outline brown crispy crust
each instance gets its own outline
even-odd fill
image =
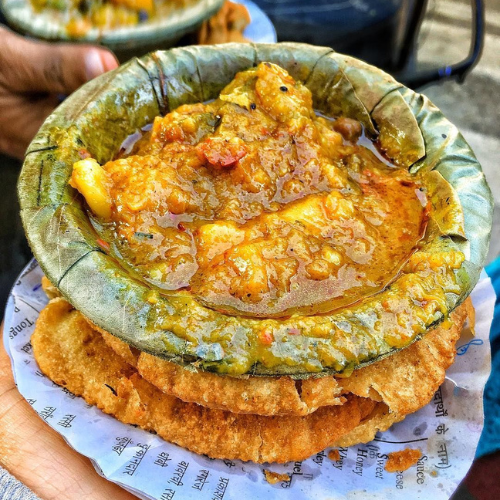
[[[219,410],[209,409],[193,403],[186,403],[175,397],[165,394],[141,377],[132,366],[114,352],[104,341],[101,334],[92,328],[80,313],[62,298],[54,298],[40,314],[32,339],[35,357],[42,371],[52,380],[122,421],[155,431],[164,439],[201,454],[216,458],[251,460],[255,462],[281,462],[301,460],[321,450],[351,431],[373,410],[375,403],[368,399],[349,395],[343,405],[324,407],[307,416],[270,417],[255,415],[239,415]]]
[[[95,330],[99,331],[107,345],[118,355],[123,358],[124,361],[136,368],[140,357],[143,353],[133,347],[122,341],[118,338],[91,324]]]
[[[417,449],[405,448],[404,450],[392,452],[388,454],[388,459],[384,467],[386,471],[390,473],[399,472],[405,471],[418,462],[422,455],[421,451]]]
[[[341,394],[353,393],[386,404],[397,416],[391,415],[391,423],[380,430],[384,430],[397,421],[427,404],[445,377],[445,370],[453,363],[455,356],[455,346],[466,318],[474,311],[469,299],[451,314],[449,327],[439,326],[427,334],[423,339],[385,359],[356,371],[349,378],[326,377],[296,381],[286,377],[275,378],[265,377],[234,378],[201,371],[190,371],[181,366],[144,353],[139,353],[115,337],[100,330],[106,342],[114,351],[136,367],[141,376],[164,392],[188,402],[194,402],[210,408],[221,409],[237,413],[247,413],[265,415],[304,415],[312,413],[319,407],[342,404],[344,400]]]
[[[314,412],[319,406],[342,405],[346,398],[340,396],[340,388],[335,379],[331,377],[301,381],[295,381],[288,377],[273,378],[269,377],[246,377],[238,378],[221,376],[210,372],[192,371],[174,363],[135,350],[122,341],[92,324],[93,328],[101,332],[106,343],[129,363],[136,367],[139,374],[166,394],[173,395],[187,402],[194,402],[210,408],[230,411],[234,413],[245,413],[270,416],[280,416],[289,415],[302,416]]]
[[[390,357],[355,372],[348,378],[339,381],[345,393],[350,392],[382,402],[378,404],[370,415],[349,433],[340,438],[334,445],[347,447],[355,444],[369,442],[375,437],[376,433],[385,431],[395,423],[403,420],[407,415],[416,411],[428,403],[445,378],[445,370],[453,363],[456,353],[455,346],[467,316],[472,323],[474,310],[471,300],[468,299],[450,315],[451,327],[441,326],[430,332],[422,339],[406,349]]]
[[[383,403],[377,403],[371,414],[361,421],[359,425],[351,431],[340,438],[332,446],[347,447],[362,443],[366,443],[373,440],[377,432],[382,432],[386,430],[395,423],[404,419],[406,415],[401,415],[390,411],[388,407]]]
[[[375,392],[384,403],[396,414],[403,416],[414,412],[428,403],[435,392],[445,379],[445,371],[454,361],[456,354],[455,345],[460,336],[461,331],[471,304],[467,304],[468,300],[458,308],[450,315],[450,322],[431,331],[420,340],[407,348],[391,356],[373,364],[355,371],[350,377],[338,380],[343,393],[352,393],[362,397],[373,397]]]
[[[49,299],[52,299],[61,296],[60,291],[50,282],[46,276],[42,276],[41,282],[42,288],[45,293]]]

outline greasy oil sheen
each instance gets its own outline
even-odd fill
[[[185,105],[164,117],[156,118],[151,131],[135,145],[132,154],[103,165],[110,178],[110,193],[113,205],[112,223],[108,225],[108,238],[124,258],[147,280],[165,291],[187,290],[205,304],[221,312],[260,317],[281,317],[297,312],[308,314],[333,311],[379,291],[394,279],[423,235],[427,218],[425,195],[409,172],[389,166],[368,147],[368,140],[358,141],[362,126],[353,120],[343,119],[331,121],[315,115],[310,92],[277,66],[262,64],[255,69],[240,73],[215,102],[208,104]],[[109,239],[111,229],[117,235]]]
[[[105,250],[116,256],[133,274],[153,285],[147,299],[156,317],[148,329],[165,332],[162,341],[168,351],[178,351],[181,341],[204,360],[202,367],[236,375],[248,372],[257,363],[269,370],[290,365],[296,373],[319,372],[327,368],[342,372],[389,349],[403,348],[434,323],[448,315],[447,294],[459,293],[455,273],[464,260],[464,254],[446,249],[429,254],[420,250],[433,206],[419,177],[390,164],[363,134],[361,123],[349,118],[327,119],[314,113],[311,92],[276,64],[264,63],[238,74],[214,102],[184,105],[153,122],[152,129],[102,167],[93,160],[86,186],[78,183],[76,163],[71,184],[104,214],[96,220]]]

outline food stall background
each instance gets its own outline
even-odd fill
[[[496,167],[496,159],[500,146],[500,125],[498,121],[500,86],[500,0],[487,0],[485,22],[486,33],[484,50],[481,59],[462,85],[453,80],[431,84],[422,90],[462,132],[474,150],[485,171],[493,191],[497,216],[500,203],[500,172]],[[414,48],[407,59],[420,69],[433,68],[456,63],[463,60],[469,49],[472,34],[471,5],[475,0],[428,0],[425,13]],[[0,220],[0,300],[2,307],[15,277],[29,259],[30,254],[19,219],[17,197],[14,189],[19,169],[19,162],[3,156],[0,160],[2,164],[0,171],[0,200],[2,214]],[[358,43],[344,46],[340,48],[397,72],[401,73],[401,67],[397,63],[399,54],[404,51],[404,46],[399,48],[399,52],[387,49],[387,40],[397,40],[398,31],[395,27],[395,17],[389,22],[381,22],[374,35],[380,39],[380,45],[376,53],[365,49]],[[356,5],[357,9],[376,16],[376,6],[385,3],[387,8],[395,12],[403,2],[399,0],[370,1],[365,0],[331,3]],[[488,262],[500,254],[500,222],[495,218]],[[263,7],[273,16],[273,4],[284,4],[268,0],[256,0],[258,4]],[[326,31],[322,34],[325,44],[336,41]],[[350,37],[357,40],[362,38],[353,33]],[[319,39],[308,40],[320,44]],[[365,39],[365,46],[371,45]]]

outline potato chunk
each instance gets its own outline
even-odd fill
[[[107,173],[99,164],[96,160],[89,158],[76,162],[73,166],[72,176],[69,182],[71,186],[78,190],[84,197],[93,213],[103,219],[110,219],[112,210],[112,200],[109,191],[109,185],[110,181]]]
[[[206,266],[218,255],[220,255],[234,246],[239,245],[244,239],[245,235],[244,231],[238,228],[235,223],[219,221],[212,224],[205,224],[199,227],[195,236],[197,248],[197,257],[198,261],[201,266]]]

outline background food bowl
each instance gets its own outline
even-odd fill
[[[83,37],[73,38],[68,35],[63,15],[52,9],[36,12],[29,0],[0,0],[1,9],[9,24],[19,32],[41,39],[55,41],[68,41],[100,44],[114,51],[120,61],[124,61],[133,56],[141,55],[153,50],[170,48],[183,36],[194,31],[207,19],[216,13],[222,6],[225,0],[191,0],[185,8],[177,9],[170,16],[154,18],[138,25],[109,29],[92,28]]]

